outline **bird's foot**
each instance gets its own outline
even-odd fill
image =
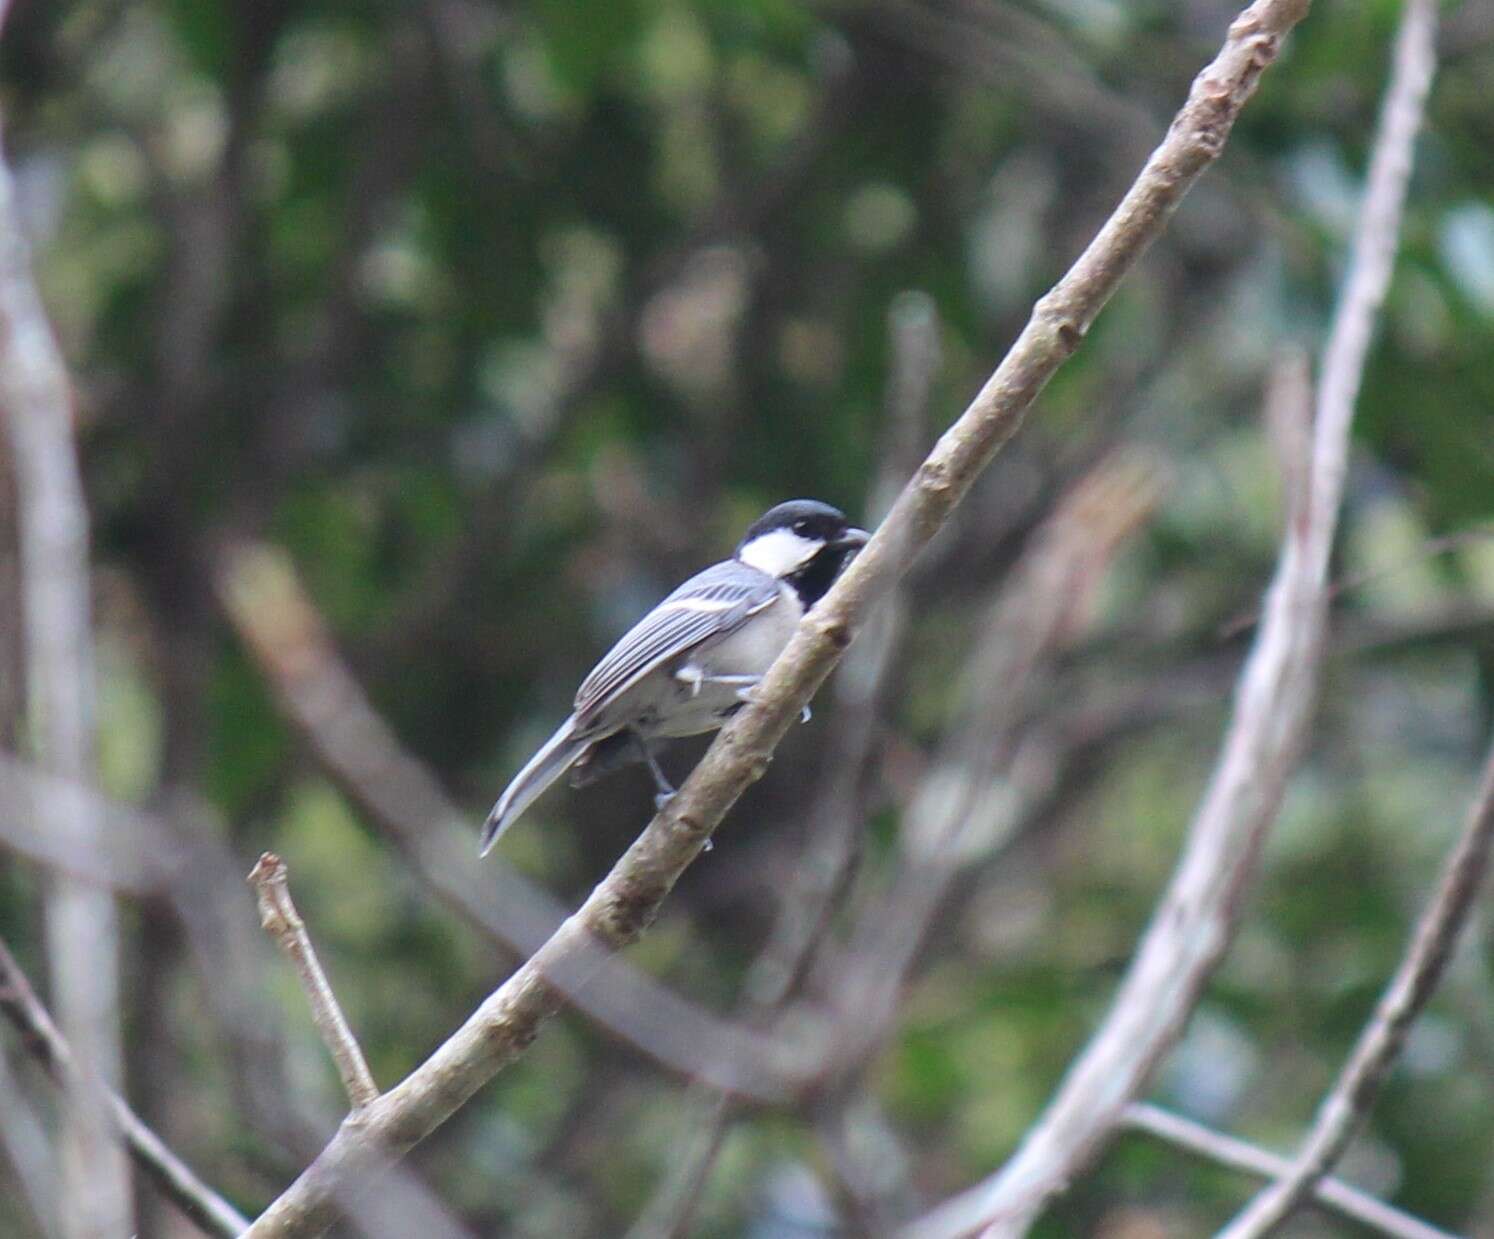
[[[673,799],[677,795],[677,791],[660,791],[654,796],[654,801],[656,812],[662,812]]]
[[[801,724],[806,724],[810,722],[812,715],[810,706],[806,703],[802,708],[800,718]]]

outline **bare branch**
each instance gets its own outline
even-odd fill
[[[1377,317],[1389,286],[1400,237],[1400,228],[1412,167],[1415,139],[1421,125],[1436,65],[1436,6],[1433,0],[1407,0],[1396,43],[1390,79],[1377,130],[1345,285],[1322,361],[1316,423],[1317,442],[1348,434]],[[1325,504],[1335,501],[1332,494],[1320,494],[1314,478],[1314,519],[1323,521]],[[1346,457],[1337,464],[1341,471],[1347,468]],[[1342,477],[1333,480],[1341,490]]]
[[[1269,374],[1265,393],[1263,415],[1267,438],[1281,482],[1281,507],[1284,526],[1303,518],[1309,499],[1313,425],[1313,395],[1311,361],[1305,349],[1290,346],[1277,360]],[[1231,635],[1258,621],[1259,615],[1253,615],[1248,623],[1221,635]]]
[[[1202,1125],[1148,1103],[1132,1103],[1122,1116],[1126,1125],[1220,1165],[1262,1178],[1278,1178],[1290,1172],[1292,1161],[1243,1140],[1216,1132]],[[1453,1235],[1430,1225],[1336,1178],[1320,1179],[1313,1190],[1317,1202],[1393,1239],[1456,1239]]]
[[[251,1232],[257,1238],[317,1234],[334,1220],[337,1184],[365,1165],[401,1155],[443,1122],[495,1073],[523,1052],[562,1002],[549,977],[599,945],[615,951],[641,935],[683,870],[697,856],[731,805],[765,770],[776,745],[843,653],[873,603],[886,596],[950,514],[996,451],[1014,434],[1039,391],[1074,350],[1120,281],[1155,239],[1186,192],[1218,155],[1236,118],[1289,31],[1307,13],[1307,0],[1258,0],[1235,21],[1218,59],[1200,74],[1166,137],[1097,237],[1055,288],[1042,299],[1010,352],[961,418],[944,434],[865,549],[805,622],[763,681],[757,699],[722,731],[679,793],[654,820],[579,910],[418,1069],[366,1109],[358,1125],[345,1125],[315,1163],[260,1217]]]
[[[246,878],[255,890],[261,925],[294,964],[311,1010],[313,1020],[336,1065],[354,1112],[359,1111],[380,1095],[361,1050],[321,966],[302,919],[289,893],[287,867],[278,854],[264,852]]]
[[[1239,681],[1228,733],[1178,866],[1104,1023],[1066,1075],[1058,1093],[1007,1165],[996,1176],[945,1203],[910,1229],[920,1239],[964,1235],[984,1227],[990,1237],[1023,1235],[1046,1203],[1095,1158],[1164,1053],[1175,1044],[1200,993],[1234,935],[1242,896],[1301,749],[1316,692],[1326,616],[1328,563],[1347,471],[1350,422],[1373,322],[1388,283],[1414,128],[1387,112],[1374,162],[1351,270],[1325,353],[1306,498],[1290,521],[1258,634]],[[1392,96],[1404,81],[1404,55],[1398,55]],[[1394,159],[1381,152],[1392,144],[1401,150]]]
[[[134,1113],[122,1098],[94,1078],[88,1068],[80,1063],[46,1011],[4,941],[0,939],[0,1010],[20,1033],[25,1046],[56,1081],[80,1098],[113,1125],[118,1138],[140,1169],[207,1235],[235,1237],[248,1230],[249,1222],[194,1174]]]
[[[93,774],[94,680],[88,552],[89,522],[72,435],[72,394],[61,355],[32,277],[29,247],[20,226],[11,171],[0,157],[0,399],[15,472],[20,538],[21,584],[30,732],[38,765],[66,779],[87,784]],[[123,1072],[119,1024],[119,929],[112,894],[91,886],[59,878],[46,894],[45,913],[52,990],[61,1022],[78,1051],[106,1080],[117,1081]],[[71,1239],[109,1239],[132,1229],[133,1208],[127,1163],[89,1105],[81,1100],[66,1107],[61,1143],[63,1233]],[[34,815],[55,828],[76,827],[92,838],[100,832],[85,803],[64,791],[32,801]]]
[[[1464,832],[1444,865],[1436,891],[1418,923],[1408,950],[1340,1075],[1320,1105],[1313,1128],[1287,1172],[1261,1194],[1220,1234],[1228,1239],[1255,1239],[1268,1234],[1313,1192],[1315,1185],[1341,1157],[1366,1117],[1380,1087],[1400,1053],[1409,1030],[1439,982],[1483,880],[1494,835],[1494,754],[1491,750],[1480,789]]]

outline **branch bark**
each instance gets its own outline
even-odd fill
[[[62,358],[32,276],[29,247],[21,229],[12,174],[0,155],[0,401],[16,477],[27,695],[36,764],[74,783],[91,783],[93,773],[94,685],[88,552],[89,523],[72,435],[72,394]],[[118,1082],[123,1071],[119,1024],[119,927],[111,893],[61,877],[46,892],[45,919],[52,990],[62,1025],[78,1051],[106,1081]],[[128,1164],[86,1100],[78,1097],[65,1107],[61,1144],[63,1234],[70,1239],[109,1239],[132,1230],[133,1209]],[[58,829],[77,828],[90,838],[100,830],[85,801],[63,788],[32,801],[35,817]]]
[[[0,939],[0,1010],[20,1033],[25,1045],[53,1079],[90,1107],[95,1117],[114,1126],[119,1140],[144,1174],[205,1233],[230,1239],[247,1231],[250,1222],[202,1181],[136,1116],[125,1101],[96,1078],[77,1057],[46,1011],[4,941]]]
[[[1124,1112],[1125,1125],[1217,1164],[1262,1178],[1280,1178],[1291,1171],[1292,1161],[1245,1141],[1215,1131],[1176,1114],[1147,1103],[1134,1103]],[[1316,1202],[1393,1239],[1456,1239],[1448,1232],[1441,1230],[1335,1178],[1322,1178],[1312,1188]]]
[[[641,935],[684,869],[698,855],[731,805],[765,771],[774,748],[840,657],[872,604],[887,594],[952,512],[989,460],[1016,431],[1042,387],[1073,352],[1118,284],[1158,235],[1185,193],[1222,150],[1233,124],[1290,29],[1307,14],[1307,0],[1258,0],[1234,21],[1220,56],[1201,73],[1163,141],[1101,231],[1063,279],[1040,302],[1014,346],[966,411],[942,437],[862,553],[812,613],[764,679],[758,699],[725,728],[677,795],[652,822],[580,909],[418,1069],[343,1126],[315,1163],[262,1215],[250,1232],[257,1239],[318,1234],[334,1220],[337,1185],[352,1173],[401,1155],[441,1124],[495,1073],[525,1050],[562,1001],[548,977],[596,948],[619,949]]]
[[[246,879],[254,887],[261,925],[292,962],[306,996],[314,1023],[336,1065],[353,1110],[358,1111],[380,1095],[359,1045],[344,1015],[312,945],[304,923],[289,893],[287,866],[277,854],[264,852]]]
[[[1350,425],[1375,319],[1389,283],[1416,126],[1398,108],[1387,108],[1379,134],[1350,268],[1325,351],[1312,431],[1312,458],[1305,487],[1293,496],[1284,542],[1257,637],[1239,680],[1229,730],[1182,856],[1105,1021],[1065,1076],[1058,1093],[1007,1165],[997,1175],[940,1206],[908,1231],[919,1239],[943,1239],[979,1231],[992,1238],[1024,1235],[1049,1200],[1095,1159],[1164,1054],[1176,1043],[1206,983],[1234,936],[1243,895],[1303,744],[1316,693],[1329,595],[1328,566],[1347,470]],[[1400,99],[1416,65],[1399,55],[1389,96]],[[1418,118],[1425,82],[1407,100]]]

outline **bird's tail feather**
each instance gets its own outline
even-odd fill
[[[517,774],[496,802],[483,827],[480,844],[480,855],[486,855],[504,833],[532,802],[540,796],[581,754],[591,742],[576,737],[574,718],[567,720]]]

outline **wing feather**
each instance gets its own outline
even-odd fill
[[[713,637],[729,633],[751,616],[778,599],[778,584],[772,577],[731,561],[708,568],[679,587],[614,645],[581,684],[575,699],[575,713],[579,720],[625,691],[652,670]]]

